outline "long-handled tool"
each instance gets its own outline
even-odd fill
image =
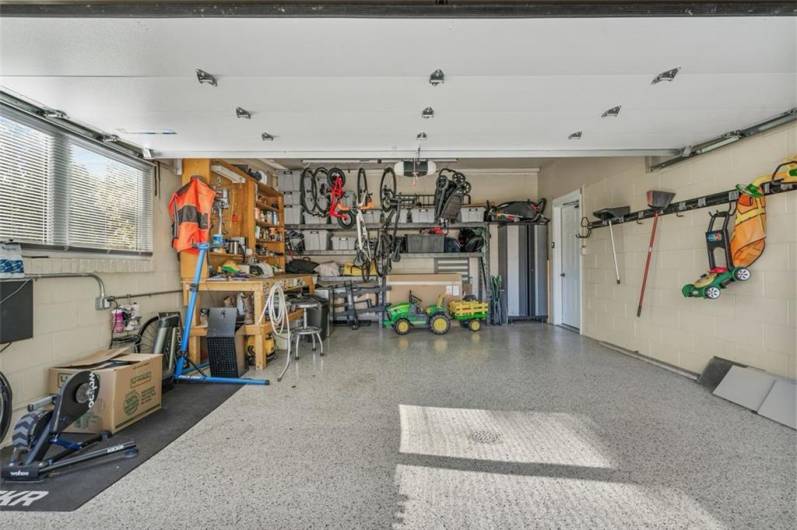
[[[619,270],[612,224],[613,220],[620,219],[630,212],[630,207],[626,206],[623,207],[602,209],[594,212],[593,215],[601,220],[607,222],[609,228],[613,259],[616,277],[616,282],[618,285],[621,283]]]
[[[654,220],[651,233],[640,293],[637,313],[637,317],[641,316],[643,301],[654,245],[658,219],[660,212],[666,208],[671,202],[676,193],[661,191],[647,191],[647,200],[649,207],[654,209]]]

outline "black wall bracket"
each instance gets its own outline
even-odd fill
[[[740,192],[735,189],[680,201],[674,201],[663,210],[658,210],[659,216],[673,214],[680,215],[688,211],[709,207],[732,203],[739,198]],[[797,183],[787,183],[779,181],[772,181],[761,184],[761,191],[764,196],[772,195],[790,191],[797,191]],[[657,209],[649,208],[634,212],[612,219],[612,225],[615,226],[627,222],[636,222],[653,217]],[[590,230],[608,226],[608,220],[596,220],[583,227]]]

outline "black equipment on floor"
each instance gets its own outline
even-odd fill
[[[306,296],[315,300],[320,304],[317,308],[311,308],[307,309],[307,317],[308,325],[320,328],[322,338],[326,339],[331,335],[333,330],[331,308],[330,309],[331,302],[319,296],[310,295]]]
[[[547,224],[514,223],[498,226],[498,248],[499,270],[503,283],[505,298],[502,302],[505,309],[504,318],[508,320],[538,320],[543,321],[547,319],[548,294],[547,283],[548,237]]]
[[[137,456],[136,442],[130,441],[104,448],[86,452],[81,452],[96,443],[107,440],[111,433],[104,432],[82,441],[77,441],[65,438],[62,432],[94,405],[99,389],[100,379],[91,371],[85,370],[74,374],[65,381],[58,393],[28,405],[28,412],[17,421],[12,436],[13,451],[8,462],[2,465],[0,472],[4,481],[32,481],[44,478],[54,471],[107,456],[124,453],[125,456]],[[61,446],[62,450],[48,457],[52,449]]]
[[[11,386],[4,374],[0,371],[0,441],[4,439],[10,426],[12,413],[13,394]]]
[[[245,367],[239,365],[236,349],[235,339],[237,312],[236,308],[221,307],[209,309],[207,339],[208,361],[212,377],[220,377],[239,378],[243,372]]]

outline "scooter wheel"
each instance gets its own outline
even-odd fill
[[[749,269],[745,268],[739,268],[734,271],[734,278],[738,281],[746,281],[750,279],[751,273]]]
[[[718,299],[720,296],[721,292],[719,288],[714,286],[712,286],[705,289],[705,297],[709,299],[714,300]]]

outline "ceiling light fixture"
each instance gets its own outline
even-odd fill
[[[581,139],[582,135],[582,131],[577,131],[575,132],[570,134],[568,137],[569,140],[574,140]]]
[[[205,71],[200,69],[196,69],[196,73],[197,79],[200,84],[209,84],[214,87],[218,85],[216,77],[209,73]]]
[[[613,117],[617,117],[619,114],[621,110],[621,105],[617,105],[605,111],[601,116],[602,118]]]
[[[66,113],[60,110],[54,109],[45,109],[41,111],[41,115],[46,118],[51,119],[59,119],[64,120],[69,118]]]
[[[422,112],[421,117],[424,119],[430,119],[434,117],[434,111],[432,107],[426,107]]]
[[[223,165],[219,164],[215,164],[211,166],[211,171],[226,178],[232,182],[238,184],[245,183],[245,178],[236,172]]]
[[[663,81],[667,81],[669,82],[673,81],[680,70],[680,66],[672,69],[662,72],[655,76],[651,82],[651,84],[657,84]]]
[[[428,137],[427,133],[425,132],[420,132],[416,135],[416,139],[420,141],[423,141],[427,139]]]
[[[251,119],[252,115],[252,113],[248,111],[241,107],[237,107],[235,110],[236,114],[236,118],[243,119]]]
[[[437,69],[430,75],[429,82],[432,86],[437,86],[445,82],[445,74],[441,69]]]
[[[261,137],[262,141],[274,141],[276,137],[266,132],[261,133]]]

